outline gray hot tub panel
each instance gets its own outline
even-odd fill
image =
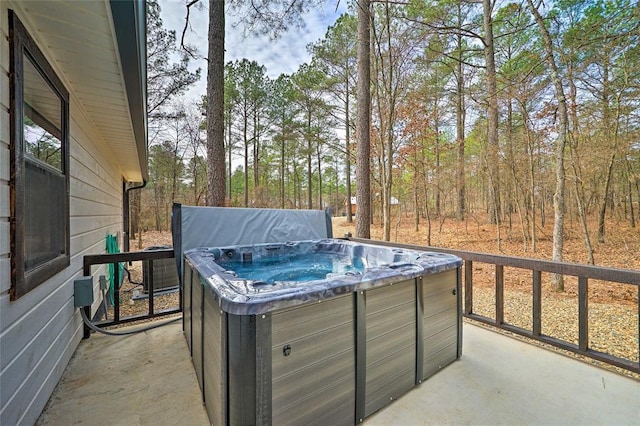
[[[457,270],[453,270],[433,275],[425,278],[423,284],[423,304],[424,308],[423,329],[423,344],[424,350],[422,379],[428,378],[458,358],[458,327],[461,320],[458,311],[458,301],[457,296],[459,292],[456,285]]]
[[[353,425],[353,410],[355,394],[355,342],[353,320],[353,297],[348,295],[313,304],[287,309],[272,313],[272,372],[273,424],[279,425],[314,424]]]
[[[273,302],[274,295],[254,301],[250,296],[246,297],[249,308],[238,308],[238,298],[229,304],[229,292],[215,288],[214,269],[202,266],[204,258],[186,256],[184,272],[184,329],[209,417],[212,424],[348,425],[360,422],[460,356],[461,323],[459,258],[434,256],[431,269],[423,268],[422,274],[415,276],[415,270],[402,268],[407,276],[401,273],[393,279],[384,272],[379,280],[354,283],[326,288],[316,296],[284,295],[285,302]],[[397,259],[398,253],[391,252],[383,255]],[[234,314],[225,310],[225,306],[233,306]],[[241,315],[236,312],[255,312]]]
[[[415,280],[410,280],[384,287],[372,289],[365,292],[366,320],[366,390],[365,417],[370,415],[408,391],[415,385],[416,351],[416,317]]]

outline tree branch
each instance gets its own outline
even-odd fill
[[[190,9],[191,7],[200,2],[200,0],[192,0],[186,4],[186,8],[187,12],[185,19],[185,25],[184,25],[181,37],[181,41],[180,45],[182,49],[186,51],[188,55],[195,59],[198,59],[194,53],[191,47],[187,46],[184,42],[187,29],[189,25]]]

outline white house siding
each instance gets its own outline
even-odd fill
[[[0,4],[0,86],[1,90],[0,101],[0,425],[33,424],[42,410],[82,336],[82,322],[77,309],[73,306],[73,280],[82,275],[82,261],[85,254],[105,252],[105,235],[122,230],[122,180],[114,157],[105,148],[74,94],[74,89],[53,61],[49,60],[70,93],[70,198],[71,266],[16,301],[9,301],[10,275],[9,248],[10,243],[9,224],[9,80],[8,9],[13,5],[3,0]],[[44,54],[48,56],[46,41],[40,40],[38,32],[29,26],[28,20],[18,15]],[[96,300],[93,310],[99,305],[97,280],[94,280]]]

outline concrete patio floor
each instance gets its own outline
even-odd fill
[[[640,382],[572,359],[470,324],[464,324],[463,357],[365,421],[366,426],[387,425],[528,425],[556,424],[567,425],[640,425]],[[207,425],[208,421],[181,327],[180,322],[128,337],[115,337],[93,334],[90,339],[82,341],[40,418],[37,425]]]

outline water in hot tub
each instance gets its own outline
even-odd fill
[[[259,258],[254,258],[251,262],[231,261],[219,262],[219,265],[228,271],[232,271],[240,278],[264,282],[271,284],[281,281],[294,281],[301,282],[334,278],[340,275],[357,274],[361,273],[365,267],[361,259],[334,253],[309,253],[286,256],[278,256]]]

